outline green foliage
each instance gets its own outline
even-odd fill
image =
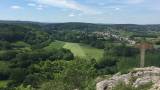
[[[69,50],[63,49],[56,50],[52,51],[48,51],[41,49],[40,50],[36,50],[34,51],[21,53],[17,54],[15,58],[14,57],[13,66],[23,67],[24,68],[29,66],[34,63],[36,63],[40,61],[50,60],[54,60],[52,61],[59,59],[57,60],[61,59],[68,60],[72,60],[74,58],[73,55]]]
[[[105,45],[103,41],[98,40],[96,41],[92,41],[90,44],[91,46],[102,49],[106,46]]]
[[[12,48],[12,45],[7,41],[1,41],[0,39],[0,50],[7,50]]]
[[[17,51],[11,50],[7,51],[5,51],[1,53],[0,54],[0,60],[9,61],[15,58],[17,53]]]
[[[35,90],[29,85],[25,87],[24,85],[21,85],[17,87],[13,90]]]
[[[117,56],[120,57],[120,56],[124,57],[128,57],[135,56],[137,53],[138,55],[138,49],[131,47],[124,45],[126,44],[122,44],[120,45],[110,46],[105,48],[105,55]]]
[[[139,56],[135,56],[133,57],[124,57],[120,58],[118,64],[117,62],[117,67],[118,71],[122,73],[126,73],[131,69],[137,67],[139,67],[139,62],[140,62],[139,58],[141,58]]]
[[[108,57],[110,56],[106,57],[99,61],[95,66],[98,71],[99,74],[102,75],[113,74],[117,72],[117,68],[116,63],[117,65],[117,59],[112,57]]]
[[[156,45],[160,45],[160,40],[156,42]]]
[[[68,63],[66,67],[60,74],[59,76],[52,81],[43,85],[42,88],[42,90],[71,90],[75,89],[86,90],[94,90],[92,89],[88,89],[92,87],[88,85],[91,85],[93,81],[93,79],[94,79],[96,75],[96,71],[94,67],[94,61],[91,61],[93,62],[86,60],[82,59],[78,59],[77,57],[77,59],[72,61]]]
[[[7,80],[3,81],[0,81],[0,90],[4,90],[3,89],[4,88],[6,88],[9,81],[5,81]],[[1,89],[1,88],[2,88],[2,89]]]
[[[160,52],[158,51],[151,51],[147,53],[146,54],[146,61],[145,59],[146,63],[145,61],[145,66],[155,66],[160,67],[160,61],[159,63],[160,57]]]
[[[12,82],[22,82],[25,78],[25,76],[27,73],[25,69],[17,68],[13,69],[10,71],[10,79],[14,81]]]
[[[40,89],[38,90],[69,90],[71,89],[66,89],[67,84],[66,86],[60,79],[58,80],[53,80],[42,85]]]
[[[7,41],[12,42],[20,40],[23,40],[27,31],[28,31],[28,29],[17,25],[12,25],[4,24],[0,24],[0,40],[4,40]]]
[[[4,80],[8,80],[9,78],[9,63],[4,61],[0,61],[0,80],[3,80],[5,82]],[[2,84],[3,84],[3,83],[2,82]]]
[[[39,44],[49,39],[49,37],[47,33],[38,31],[34,32],[36,31],[33,32],[32,30],[31,32],[27,32],[25,36],[24,41],[32,45],[35,44],[33,45],[38,44]]]
[[[95,77],[95,71],[96,71],[93,66],[95,64],[89,61],[81,59],[83,60],[76,59],[78,60],[75,60],[68,65],[68,68],[65,69],[63,73],[64,82],[66,83],[74,89],[79,88],[77,89],[82,89],[86,87],[90,81],[91,80]]]
[[[46,77],[42,76],[46,74],[41,75],[40,73],[33,73],[35,74],[30,74],[25,77],[24,82],[23,80],[24,85],[30,85],[35,88],[38,88],[39,84],[40,86],[43,81],[44,83],[45,78]]]

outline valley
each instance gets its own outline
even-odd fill
[[[0,89],[5,90],[69,90],[96,90],[97,79],[100,78],[100,81],[108,77],[113,76],[117,73],[125,74],[131,71],[135,68],[140,67],[140,63],[141,51],[136,45],[143,43],[147,43],[153,45],[153,48],[146,49],[145,58],[145,67],[152,67],[150,66],[160,67],[160,61],[159,63],[160,55],[160,41],[159,36],[160,34],[159,25],[141,25],[119,24],[112,24],[114,25],[106,24],[77,23],[42,23],[34,22],[9,21],[11,22],[1,21],[0,24]]]

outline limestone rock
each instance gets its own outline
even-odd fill
[[[160,90],[160,68],[156,67],[148,67],[144,68],[137,68],[133,69],[133,71],[127,74],[120,75],[122,74],[118,73],[114,75],[110,78],[106,80],[102,81],[98,83],[97,82],[96,89],[99,90],[113,90],[111,89],[120,83],[120,82],[124,82],[127,86],[127,84],[131,84],[134,87],[138,87],[142,85],[148,84],[149,83],[153,83],[153,85],[151,89],[149,90]],[[136,80],[131,80],[134,79]]]

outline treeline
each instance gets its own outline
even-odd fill
[[[121,59],[129,58],[133,58],[139,54],[139,50],[133,47],[127,46],[124,44],[117,45],[109,44],[105,47],[104,52],[104,53],[103,57],[100,62],[97,63],[96,68],[98,69],[98,73],[101,75],[113,74],[117,72],[121,71],[118,67],[118,65],[121,61]]]
[[[40,75],[43,75],[47,77],[52,77],[53,79],[52,74],[51,74],[47,76],[47,74],[43,74],[37,73],[41,71],[36,70],[33,68],[31,67],[35,64],[37,64],[41,62],[49,60],[49,61],[64,60],[68,61],[73,60],[74,56],[73,55],[69,50],[63,49],[56,50],[52,51],[47,51],[42,49],[40,50],[36,50],[28,52],[23,52],[25,53],[20,52],[16,51],[18,52],[11,50],[13,51],[6,51],[0,54],[0,60],[3,61],[8,61],[10,62],[9,69],[3,72],[0,72],[0,80],[11,80],[11,81],[8,85],[8,87],[15,87],[23,83],[24,82],[29,84],[26,85],[30,85],[32,83],[37,82],[39,82],[35,80],[33,81],[31,80],[35,77],[39,79],[43,76]],[[39,76],[33,75],[33,73],[39,74]],[[55,67],[55,69],[57,68],[59,67]],[[31,76],[30,78],[27,76]],[[51,78],[47,78],[45,79],[49,79]],[[31,82],[26,82],[29,81]],[[28,81],[25,81],[26,80]]]
[[[62,41],[65,41],[79,43],[84,43],[97,48],[104,49],[105,43],[104,44],[105,40],[102,38],[103,39],[98,39],[100,38],[96,36],[98,35],[88,32],[82,32],[78,31],[80,32],[74,31],[50,31],[51,36],[55,37],[54,38],[54,39]]]
[[[112,30],[119,30],[138,32],[145,32],[143,31],[147,32],[154,31],[159,31],[160,26],[159,24],[155,25],[144,25],[128,24],[100,24],[84,23],[79,23],[81,22],[77,23],[76,22],[66,23],[43,23],[35,22],[19,21],[0,21],[0,24],[3,24],[16,25],[28,27],[33,29],[36,28],[43,30],[48,30],[46,31],[55,30],[61,31],[62,30],[69,31],[73,30],[78,31],[97,31]]]
[[[50,35],[46,32],[39,30],[38,28],[21,25],[7,24],[0,24],[0,39],[1,43],[0,41],[1,49],[2,47],[6,48],[8,47],[8,49],[10,49],[9,47],[10,45],[8,44],[14,42],[19,41],[23,41],[33,46],[34,47],[39,48],[43,47],[47,45],[52,41],[54,41],[52,37],[50,37]],[[6,44],[6,47],[5,46]]]

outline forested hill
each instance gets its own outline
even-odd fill
[[[113,30],[119,30],[132,31],[136,32],[137,31],[160,31],[160,25],[158,24],[153,25],[152,23],[152,25],[148,24],[149,25],[144,25],[128,24],[100,24],[84,23],[77,22],[63,23],[42,23],[38,22],[24,21],[0,21],[0,25],[5,24],[13,25],[17,25],[25,27],[29,27],[33,29],[33,28],[35,29],[36,28],[46,30],[71,30],[86,31],[98,31]]]

